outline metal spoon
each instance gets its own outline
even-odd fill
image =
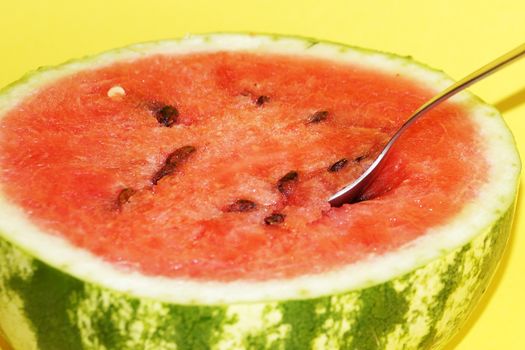
[[[424,114],[442,102],[473,84],[493,73],[504,66],[516,60],[525,54],[525,42],[514,49],[496,59],[465,77],[435,96],[415,111],[412,115],[393,136],[386,145],[378,156],[366,171],[352,183],[337,192],[327,200],[334,207],[338,207],[346,203],[352,203],[357,201],[361,195],[371,184],[379,173],[384,165],[389,152],[394,144],[405,130]]]

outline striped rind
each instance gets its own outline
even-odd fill
[[[0,326],[16,350],[35,349],[292,349],[436,349],[457,330],[485,289],[501,255],[511,227],[520,163],[513,141],[498,112],[469,93],[462,93],[453,101],[466,107],[486,142],[485,155],[491,165],[488,174],[489,181],[479,189],[478,196],[445,225],[429,229],[425,235],[398,250],[319,275],[308,275],[286,280],[217,282],[207,282],[144,276],[136,272],[122,271],[56,236],[47,235],[29,221],[23,212],[0,193]],[[294,38],[259,35],[212,35],[189,37],[181,40],[136,45],[37,72],[0,91],[0,117],[45,84],[80,70],[103,66],[118,60],[131,60],[153,54],[170,54],[228,49],[305,55],[362,64],[366,67],[401,74],[437,90],[449,85],[451,80],[443,74],[401,57],[329,43]]]
[[[457,331],[485,290],[503,252],[510,230],[513,211],[511,206],[494,225],[470,242],[411,272],[384,283],[339,294],[308,299],[215,305],[184,305],[126,295],[73,277],[32,257],[4,240],[0,240],[0,323],[15,349],[30,350],[95,349],[99,350],[122,349],[138,350],[231,349],[438,349]]]

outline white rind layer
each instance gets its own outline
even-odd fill
[[[462,104],[471,111],[470,116],[478,126],[481,136],[486,142],[484,151],[490,165],[487,182],[479,190],[478,196],[445,225],[432,228],[424,235],[395,251],[379,256],[374,256],[347,266],[319,275],[309,275],[283,280],[216,282],[205,282],[187,279],[146,276],[134,271],[127,271],[102,260],[86,250],[75,247],[63,238],[45,233],[30,221],[21,209],[9,201],[0,189],[0,235],[20,248],[44,262],[76,277],[114,290],[134,295],[163,301],[186,304],[216,304],[295,299],[335,294],[366,287],[384,282],[411,271],[469,242],[475,237],[489,230],[513,203],[520,169],[520,162],[512,136],[500,116],[497,110],[485,104],[467,91],[454,98],[455,103]],[[3,91],[0,95],[0,119],[7,112],[40,88],[55,80],[78,71],[102,67],[118,60],[132,60],[152,54],[168,54],[228,50],[293,54],[331,59],[400,74],[420,82],[437,92],[453,83],[446,75],[405,58],[328,43],[311,41],[307,39],[260,35],[214,34],[203,36],[190,36],[180,40],[141,44],[117,50],[35,73]]]

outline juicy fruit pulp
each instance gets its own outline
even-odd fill
[[[476,130],[462,108],[450,104],[441,107],[416,124],[399,143],[382,175],[366,195],[367,201],[332,209],[325,200],[340,187],[358,176],[405,118],[433,93],[395,73],[381,73],[354,66],[315,59],[246,53],[203,53],[174,56],[159,55],[79,73],[47,86],[5,116],[0,132],[1,178],[5,192],[43,228],[63,237],[107,260],[152,275],[224,280],[277,278],[320,272],[394,249],[422,235],[430,227],[444,223],[468,201],[485,178],[486,167]],[[115,86],[122,86],[126,95],[109,98],[108,91]],[[190,146],[192,151],[171,163],[173,153]]]
[[[276,36],[219,34],[137,45],[34,73],[0,92],[0,185],[0,326],[14,349],[159,349],[437,349],[456,332],[482,295],[500,259],[510,230],[520,164],[512,137],[497,112],[468,93],[421,122],[402,143],[383,176],[359,203],[333,210],[316,197],[366,166],[381,140],[403,119],[404,109],[415,109],[429,93],[451,82],[445,75],[404,58],[334,44]],[[291,254],[281,255],[287,243]],[[348,260],[357,262],[337,268]],[[265,203],[273,194],[278,200]]]

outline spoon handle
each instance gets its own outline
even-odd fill
[[[432,98],[416,110],[411,116],[392,137],[383,149],[379,155],[370,166],[359,178],[330,197],[328,201],[332,206],[337,207],[347,203],[351,203],[355,201],[372,182],[384,164],[385,159],[393,145],[406,129],[429,110],[444,101],[473,84],[481,80],[495,72],[499,69],[525,55],[525,42],[514,49],[494,60],[463,78]]]
[[[481,80],[495,72],[501,68],[519,58],[525,54],[525,42],[514,49],[473,72],[449,87],[431,99],[414,112],[412,116],[401,128],[396,134],[400,134],[408,126],[416,120],[419,116],[438,104],[480,80]]]

